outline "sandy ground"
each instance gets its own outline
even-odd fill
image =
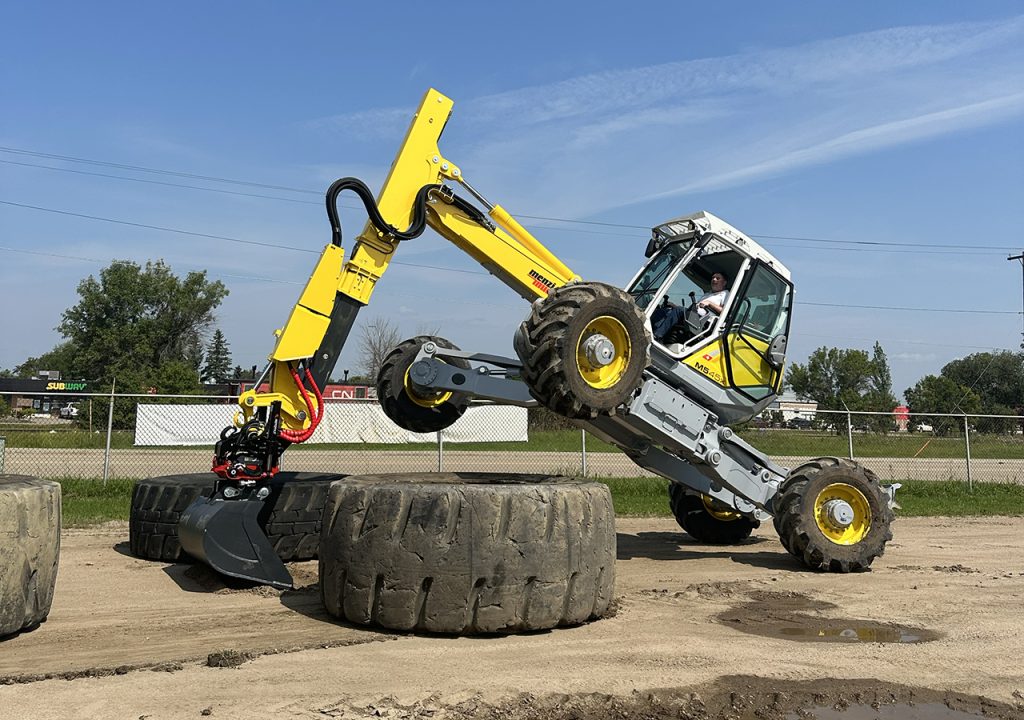
[[[842,576],[806,572],[782,550],[769,525],[761,528],[748,543],[727,549],[691,543],[670,520],[621,519],[618,523],[617,614],[584,626],[510,637],[457,638],[384,633],[335,622],[320,609],[314,562],[291,566],[301,589],[284,593],[241,585],[228,587],[203,566],[169,565],[129,557],[125,525],[65,532],[54,604],[48,621],[36,630],[0,642],[0,717],[5,718],[362,718],[608,718],[671,717],[767,720],[810,716],[807,708],[865,707],[869,714],[848,713],[844,718],[951,718],[971,714],[1024,720],[1024,671],[1020,651],[1024,620],[1024,518],[898,520],[887,552],[868,573]],[[917,710],[886,715],[886,706]]]

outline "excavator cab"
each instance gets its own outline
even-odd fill
[[[669,221],[653,228],[646,254],[650,259],[627,288],[652,325],[652,354],[689,369],[681,372],[680,379],[695,387],[704,400],[723,411],[732,423],[757,413],[778,393],[782,381],[793,294],[789,271],[756,242],[710,213],[702,212]],[[712,277],[719,274],[726,279],[725,296],[720,314],[698,307],[701,298],[722,296],[712,294]]]

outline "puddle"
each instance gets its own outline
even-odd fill
[[[793,592],[756,592],[749,594],[751,601],[722,612],[715,618],[719,623],[749,634],[804,642],[869,643],[898,643],[907,644],[933,641],[941,637],[940,633],[922,628],[907,627],[865,619],[834,617],[837,605]]]

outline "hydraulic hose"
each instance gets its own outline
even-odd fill
[[[437,184],[424,185],[417,193],[414,203],[412,223],[407,230],[402,231],[392,226],[383,219],[372,193],[366,184],[354,177],[344,177],[333,182],[326,193],[326,209],[332,229],[332,244],[340,247],[342,243],[342,231],[337,209],[337,197],[344,190],[351,190],[357,194],[363,203],[371,222],[377,230],[401,240],[411,240],[422,234],[426,226],[426,202],[428,193],[441,187]]]

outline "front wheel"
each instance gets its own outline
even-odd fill
[[[515,339],[515,349],[523,365],[523,378],[535,398],[553,411],[569,418],[592,419],[601,414],[612,414],[618,406],[626,401],[641,382],[643,372],[649,363],[651,338],[643,315],[628,293],[612,286],[600,283],[578,283],[557,288],[545,299],[535,303],[528,318],[520,326]]]
[[[418,336],[401,343],[390,352],[381,365],[377,380],[377,398],[386,415],[397,425],[412,432],[423,433],[438,432],[449,427],[463,415],[469,403],[468,398],[461,394],[449,392],[421,392],[410,380],[409,371],[421,347],[429,341],[442,348],[458,350],[456,346],[442,338],[430,336]],[[466,360],[457,359],[444,361],[462,369],[470,369],[470,364]]]
[[[815,459],[794,469],[779,491],[775,505],[774,524],[784,548],[813,570],[846,573],[866,570],[875,558],[883,554],[887,542],[892,538],[891,523],[894,518],[887,496],[875,474],[859,464],[847,459],[827,457]]]

